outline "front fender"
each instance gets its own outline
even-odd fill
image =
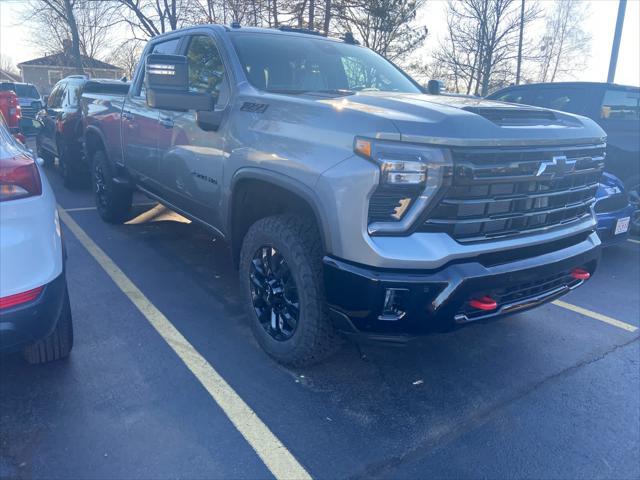
[[[227,232],[232,232],[231,223],[233,208],[233,194],[239,181],[248,179],[257,180],[272,184],[276,186],[289,191],[305,200],[311,208],[314,214],[320,233],[323,247],[325,252],[332,252],[330,226],[326,214],[319,197],[314,190],[296,179],[285,174],[257,167],[243,167],[235,172],[231,179],[229,186],[229,190],[226,196],[226,209],[224,205],[222,210],[226,212],[224,222]]]

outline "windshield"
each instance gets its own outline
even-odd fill
[[[261,90],[285,93],[374,91],[386,91],[416,93],[421,91],[403,73],[382,57],[370,50],[359,46],[329,41],[319,38],[271,34],[238,33],[231,34],[233,44],[250,83]]]
[[[36,99],[40,98],[39,94],[37,90],[33,85],[27,84],[4,83],[0,85],[0,90],[13,90],[19,98],[32,98]]]

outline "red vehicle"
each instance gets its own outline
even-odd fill
[[[0,91],[0,112],[4,118],[8,129],[17,139],[24,143],[24,137],[20,132],[20,121],[22,116],[20,107],[16,93],[12,91]]]

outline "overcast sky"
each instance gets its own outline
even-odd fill
[[[616,20],[618,0],[588,0],[590,15],[585,23],[585,29],[592,34],[591,55],[588,62],[588,69],[579,73],[578,80],[591,81],[606,81],[614,29]],[[30,26],[21,22],[19,12],[24,8],[22,0],[0,0],[0,55],[11,57],[15,64],[37,57],[39,52],[28,42]],[[621,84],[640,85],[640,0],[628,0],[620,52],[615,81]],[[445,18],[446,0],[427,0],[427,4],[419,14],[419,22],[429,27],[429,37],[423,48],[415,54],[428,60],[430,51],[436,47],[446,31]],[[527,35],[536,35],[542,27],[542,21],[531,27]],[[541,0],[541,6],[551,5],[551,0]]]

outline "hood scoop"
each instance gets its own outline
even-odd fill
[[[498,125],[505,126],[525,126],[558,124],[559,120],[553,111],[541,109],[523,108],[504,108],[486,107],[466,106],[461,109],[481,116]]]

